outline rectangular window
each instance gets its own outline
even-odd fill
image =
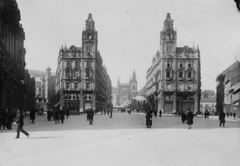
[[[167,65],[167,67],[170,67],[170,62],[168,62]]]
[[[90,89],[90,83],[86,83],[86,89]]]
[[[183,72],[181,70],[179,73],[179,78],[183,78]]]
[[[70,71],[66,71],[66,77],[70,77]]]
[[[79,66],[79,62],[77,60],[75,63],[75,68],[78,68]]]
[[[170,90],[171,88],[171,84],[169,83],[167,83],[167,89]]]
[[[184,66],[182,65],[184,64],[180,63],[180,68]]]
[[[75,89],[78,89],[78,83],[75,83]]]
[[[188,65],[189,68],[193,66],[192,65],[190,62]]]
[[[133,85],[133,91],[135,89],[135,85]]]
[[[79,77],[79,72],[77,71],[75,71],[75,77]]]
[[[70,65],[70,61],[67,61],[67,65],[69,68]]]
[[[66,83],[66,89],[70,89],[70,83]]]

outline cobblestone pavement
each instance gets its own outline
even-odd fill
[[[141,113],[138,114],[134,112],[131,114],[114,112],[112,119],[105,115],[95,114],[93,125],[89,125],[85,115],[75,116],[71,116],[65,120],[64,124],[56,124],[52,121],[48,122],[46,116],[42,117],[38,116],[35,124],[30,124],[26,116],[24,129],[30,133],[29,139],[21,133],[19,139],[15,139],[16,133],[16,126],[13,126],[13,130],[4,132],[0,130],[0,166],[24,165],[41,166],[55,165],[60,166],[66,165],[73,166],[85,165],[86,166],[136,166],[160,165],[177,166],[207,166],[240,166],[240,120],[227,119],[226,127],[219,127],[219,122],[217,117],[210,117],[208,120],[201,117],[195,117],[193,128],[189,130],[186,124],[181,124],[181,117],[177,117],[170,115],[163,115],[162,118],[153,118],[153,125],[151,129],[145,129],[145,116]]]

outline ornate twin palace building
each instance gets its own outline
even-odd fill
[[[169,13],[168,13],[165,21],[164,22],[163,30],[160,33],[160,49],[153,58],[151,67],[148,69],[146,77],[147,79],[146,85],[147,87],[146,97],[147,95],[148,103],[156,110],[161,110],[166,113],[174,113],[182,111],[187,111],[188,108],[195,113],[199,110],[201,90],[200,91],[201,85],[200,52],[198,46],[197,48],[185,46],[183,47],[177,47],[177,33],[173,27],[173,21]]]
[[[86,22],[86,26],[82,33],[82,47],[78,47],[72,46],[68,49],[66,46],[61,48],[59,53],[58,60],[58,65],[56,73],[56,91],[57,99],[56,106],[65,107],[63,108],[67,109],[72,112],[82,112],[87,110],[91,108],[95,111],[106,109],[111,107],[111,81],[106,68],[103,65],[103,61],[99,51],[98,50],[98,34],[95,28],[95,24],[90,13]]]

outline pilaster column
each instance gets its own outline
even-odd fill
[[[81,88],[80,93],[80,112],[81,112],[85,111],[83,109],[84,102],[83,101],[84,97],[83,99],[83,93]]]
[[[199,99],[198,91],[196,91],[194,97],[194,109],[193,113],[196,114],[198,110],[199,106],[198,108],[199,104],[198,100],[199,102],[198,97]]]
[[[173,112],[171,113],[176,113],[177,101],[177,95],[176,91],[174,91],[173,96]]]
[[[95,94],[96,96],[95,90],[92,95],[92,108],[95,113],[96,107],[96,98]]]
[[[164,92],[161,92],[161,107],[162,113],[166,112],[164,110],[164,103],[165,105],[164,100]]]

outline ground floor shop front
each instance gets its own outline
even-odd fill
[[[63,107],[65,108],[63,109],[68,109],[70,113],[75,114],[77,114],[85,112],[90,109],[94,110],[95,111],[100,111],[107,108],[108,106],[108,104],[104,101],[106,100],[100,100],[99,94],[97,94],[93,91],[60,91],[56,96],[56,102],[55,107],[57,107],[59,109]]]
[[[199,108],[199,104],[198,95],[196,92],[160,92],[158,96],[156,101],[158,102],[158,112],[160,109],[163,113],[176,114],[180,114],[182,111],[187,112],[188,108],[189,109],[195,114],[196,114]]]

